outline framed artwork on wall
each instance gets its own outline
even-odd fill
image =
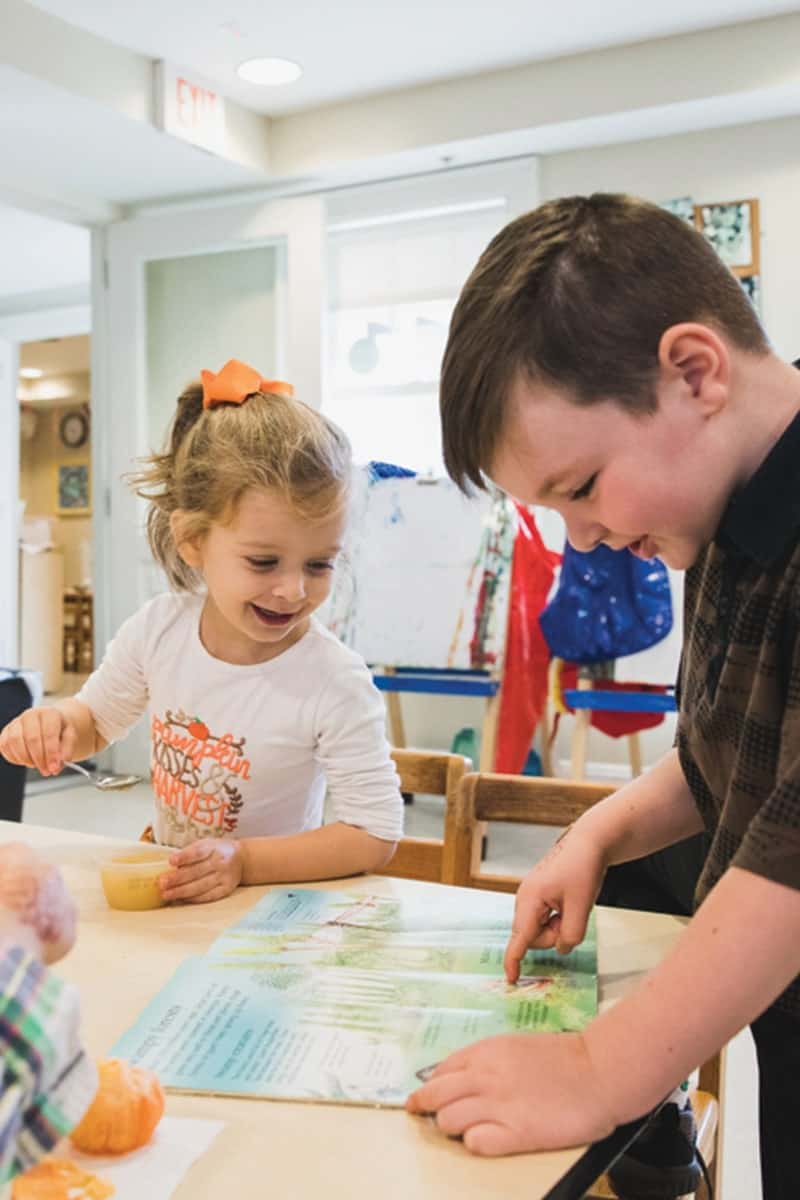
[[[735,275],[743,279],[760,275],[759,241],[760,237],[758,199],[740,200],[694,205],[695,226],[709,241],[722,259]]]
[[[66,516],[72,515],[87,516],[91,513],[90,463],[68,464],[57,464],[56,494],[56,509],[59,515]]]

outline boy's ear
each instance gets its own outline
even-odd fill
[[[180,558],[190,567],[202,567],[201,539],[199,535],[189,536],[188,531],[188,514],[183,510],[177,509],[171,513],[169,519],[171,534]]]
[[[669,327],[662,335],[659,345],[658,357],[663,377],[673,381],[680,381],[687,387],[706,415],[710,415],[727,404],[730,376],[730,353],[726,342],[715,330],[701,323],[687,322]]]

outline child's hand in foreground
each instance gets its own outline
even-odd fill
[[[410,1113],[435,1114],[440,1131],[451,1136],[463,1136],[464,1144],[473,1153],[490,1156],[576,1146],[602,1138],[612,1131],[616,1123],[606,1108],[602,1089],[581,1034],[514,1034],[487,1038],[452,1054],[436,1067],[429,1080],[406,1100],[406,1108]]]
[[[523,880],[516,895],[514,920],[504,959],[506,978],[513,983],[519,978],[521,961],[529,948],[555,948],[561,953],[567,953],[583,940],[590,912],[600,889],[606,869],[603,853],[592,836],[583,832],[579,823],[567,831],[563,837]]]
[[[73,724],[59,708],[54,706],[39,706],[27,710],[5,726],[0,734],[0,753],[9,762],[37,768],[42,775],[47,776],[59,773],[66,762],[71,760],[77,740],[77,732]]]
[[[76,925],[76,907],[59,870],[39,857],[30,847],[21,843],[8,843],[0,847],[0,936],[21,941],[48,964],[56,962],[67,953],[75,941]]]
[[[204,838],[170,854],[171,870],[161,876],[159,882],[163,898],[167,901],[209,902],[222,898],[234,891],[241,881],[243,866],[240,842],[236,840]]]

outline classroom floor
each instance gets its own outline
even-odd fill
[[[136,839],[151,818],[152,802],[149,786],[143,783],[125,792],[103,793],[86,785],[59,786],[60,780],[38,782],[27,789],[24,821],[64,829],[89,831],[115,837]],[[723,1154],[724,1173],[721,1196],[715,1200],[761,1200],[757,1135],[757,1082],[754,1051],[749,1032],[745,1031],[734,1040],[729,1048]],[[485,868],[504,873],[522,873],[548,849],[559,831],[496,824],[491,827]],[[406,831],[411,836],[440,837],[442,830],[442,798],[419,796],[405,809]]]

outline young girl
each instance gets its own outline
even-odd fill
[[[147,525],[151,549],[175,590],[156,597],[122,625],[100,665],[75,698],[26,711],[0,733],[0,753],[12,762],[35,766],[45,775],[59,772],[67,760],[87,758],[124,734],[146,709],[150,726],[155,841],[178,848],[160,885],[166,900],[210,901],[223,897],[241,884],[328,878],[381,868],[391,857],[402,826],[402,800],[384,732],[384,707],[364,662],[324,628],[313,615],[328,595],[346,527],[351,476],[350,446],[341,431],[313,409],[294,399],[289,385],[263,380],[254,369],[232,359],[217,376],[207,371],[180,396],[166,453],[153,456],[135,483],[150,502]],[[321,825],[326,784],[333,823]]]

